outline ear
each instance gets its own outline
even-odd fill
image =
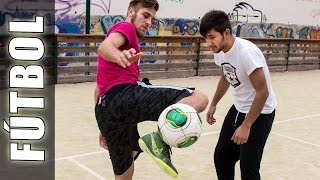
[[[231,32],[229,28],[224,31],[224,35],[225,37],[229,37],[231,34]]]
[[[128,10],[128,15],[130,18],[133,17],[133,16],[135,13],[134,9],[131,7],[129,7]]]

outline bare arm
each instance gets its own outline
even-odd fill
[[[269,95],[269,91],[268,90],[264,73],[262,68],[258,68],[250,74],[249,78],[256,92],[256,94],[250,109],[245,119],[242,124],[244,126],[248,128],[250,128],[260,114],[262,110]]]
[[[98,99],[99,91],[98,87],[96,85],[94,93],[94,101],[96,105]]]
[[[125,68],[128,66],[133,62],[139,59],[142,55],[142,53],[137,53],[136,55],[136,49],[132,48],[128,50],[124,50],[122,51],[118,49],[126,43],[127,43],[127,38],[126,40],[125,36],[120,33],[116,32],[114,32],[109,35],[100,45],[98,49],[97,53],[101,56],[106,60],[117,64]]]
[[[119,47],[120,47],[126,43],[127,41],[125,37],[125,36],[120,33],[116,32],[115,32],[113,33],[112,33],[102,42],[98,48],[98,49],[97,53],[100,55],[105,59],[112,62],[117,63],[117,60],[121,52],[119,49]]]
[[[220,79],[215,93],[211,103],[211,106],[216,106],[223,96],[224,96],[228,89],[230,85],[230,84],[225,77],[223,73],[222,72]]]
[[[212,125],[213,124],[217,121],[216,120],[213,115],[214,115],[215,111],[216,111],[216,107],[218,103],[225,94],[227,91],[230,85],[230,84],[226,79],[223,73],[222,72],[220,79],[215,93],[211,103],[209,107],[209,109],[206,115],[206,117],[208,124]]]
[[[237,144],[243,144],[247,142],[250,132],[251,127],[252,125],[260,114],[262,110],[269,95],[269,94],[265,78],[264,73],[262,68],[257,68],[259,69],[254,70],[249,77],[254,89],[255,89],[256,93],[255,97],[253,101],[250,109],[242,124],[237,128],[233,135],[231,139],[232,140]]]
[[[101,147],[105,149],[106,150],[108,150],[108,146],[107,145],[106,140],[101,133],[100,131],[99,135],[98,142],[100,146]],[[96,105],[98,99],[99,91],[98,87],[96,85],[94,93],[94,101]]]

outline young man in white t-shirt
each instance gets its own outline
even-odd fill
[[[258,47],[249,41],[239,38],[233,36],[231,25],[227,14],[221,11],[217,11],[213,10],[205,14],[201,21],[200,30],[200,34],[205,38],[207,45],[214,53],[215,63],[222,68],[222,74],[215,93],[208,111],[206,115],[207,121],[210,125],[214,124],[216,120],[214,116],[217,104],[224,95],[231,84],[234,98],[234,103],[229,110],[223,123],[218,142],[215,149],[214,159],[217,175],[220,180],[225,179],[234,179],[235,163],[240,159],[241,178],[245,180],[255,180],[260,179],[259,169],[264,147],[272,126],[275,115],[276,99],[271,84],[269,71],[263,54]]]

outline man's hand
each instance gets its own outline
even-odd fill
[[[103,149],[108,150],[108,146],[107,145],[106,140],[100,132],[99,139],[99,143],[100,147],[105,148]]]
[[[238,144],[238,145],[246,143],[248,139],[250,132],[250,127],[249,127],[242,125],[238,127],[234,133],[231,139],[234,143]]]
[[[124,50],[121,52],[120,53],[117,60],[117,64],[123,67],[124,68],[129,67],[131,64],[132,63],[138,60],[142,57],[143,53],[142,52],[136,53],[136,50],[133,48],[132,48],[128,50]]]
[[[210,106],[210,107],[206,115],[206,119],[209,125],[210,124],[211,125],[215,123],[216,121],[216,120],[213,116],[216,110],[216,106]]]

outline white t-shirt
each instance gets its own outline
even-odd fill
[[[235,102],[234,105],[238,111],[244,113],[248,113],[250,109],[256,93],[250,81],[249,76],[255,69],[262,67],[264,72],[269,92],[269,96],[267,100],[261,113],[264,114],[268,114],[272,113],[276,106],[277,102],[271,84],[270,74],[263,54],[259,48],[251,42],[240,38],[236,38],[234,43],[232,47],[229,51],[225,53],[222,51],[218,53],[214,53],[215,63],[222,68],[224,74],[226,78],[230,83],[233,88],[233,93]]]

